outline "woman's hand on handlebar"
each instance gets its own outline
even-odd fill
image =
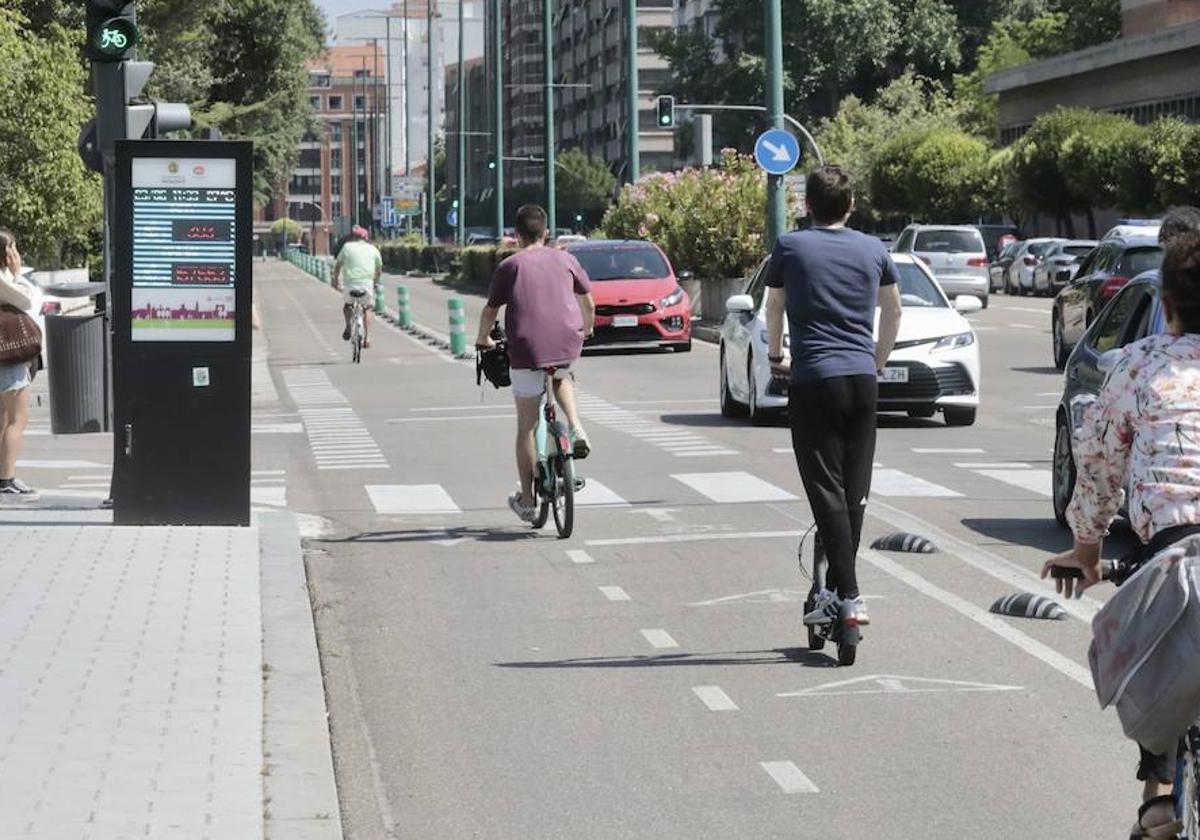
[[[1084,591],[1102,580],[1101,551],[1101,543],[1081,543],[1076,540],[1071,550],[1051,558],[1044,565],[1040,576],[1044,579],[1051,574],[1053,566],[1058,566],[1079,569],[1083,576],[1082,580],[1055,576],[1055,591],[1066,598],[1081,597]]]

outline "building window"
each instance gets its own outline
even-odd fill
[[[301,149],[299,156],[299,167],[305,169],[319,169],[321,165],[321,151],[318,149]]]
[[[330,95],[328,98],[328,109],[331,111],[340,111],[343,107],[343,97],[340,95]]]
[[[314,111],[321,111],[321,96],[310,96],[310,105]]]
[[[342,165],[342,152],[340,148],[331,149],[330,154],[330,165],[332,169],[340,169]]]
[[[327,88],[331,86],[331,78],[329,74],[325,73],[315,73],[310,75],[310,87]]]
[[[342,177],[339,175],[331,176],[331,193],[336,196],[340,196],[342,191]]]
[[[366,100],[365,96],[359,95],[354,96],[354,109],[357,111],[366,109]]]

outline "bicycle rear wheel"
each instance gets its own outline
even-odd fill
[[[1183,769],[1183,776],[1179,802],[1180,818],[1183,825],[1183,836],[1190,840],[1200,840],[1200,724],[1194,724],[1187,732],[1184,738]]]
[[[573,531],[575,480],[574,462],[572,458],[560,455],[556,459],[556,470],[560,478],[554,499],[553,510],[556,527],[560,538],[565,539],[570,537]]]
[[[363,338],[361,336],[356,334],[353,338],[352,343],[352,359],[355,364],[361,363]]]

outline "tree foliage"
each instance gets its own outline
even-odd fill
[[[880,151],[871,178],[872,189],[879,209],[932,222],[961,223],[976,217],[982,209],[980,199],[990,154],[987,145],[977,138],[953,129],[934,128],[905,131],[888,141]]]
[[[590,156],[581,149],[571,148],[557,154],[556,197],[560,214],[572,216],[582,214],[587,224],[593,225],[600,220],[612,202],[617,184],[616,179],[604,161]]]

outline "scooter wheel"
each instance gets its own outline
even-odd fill
[[[825,640],[813,626],[807,626],[808,644],[809,651],[821,651],[825,645]]]
[[[852,666],[856,659],[857,645],[853,644],[839,644],[837,657],[839,666]]]

